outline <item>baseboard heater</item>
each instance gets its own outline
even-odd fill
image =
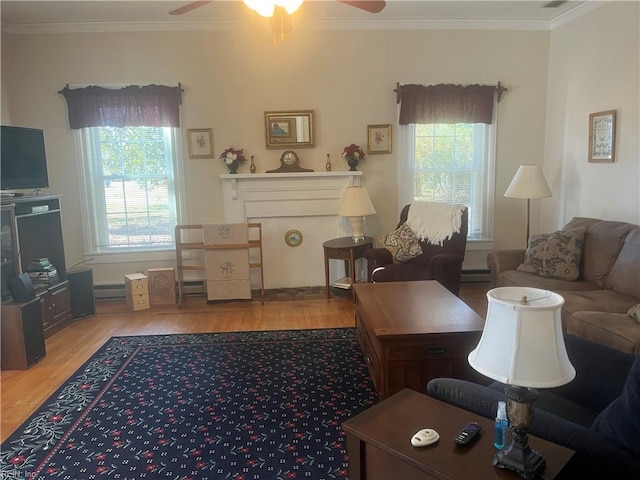
[[[104,300],[113,299],[125,299],[125,289],[124,284],[112,284],[108,285],[95,285],[95,298]],[[199,295],[204,293],[203,281],[193,281],[191,282],[184,282],[184,289],[185,295]]]
[[[490,282],[491,278],[491,271],[487,269],[482,269],[478,270],[463,270],[461,276],[461,283],[473,283]]]
[[[124,284],[114,284],[110,285],[95,285],[95,299],[121,299],[125,298],[125,291]],[[490,270],[467,270],[462,272],[461,279],[461,283],[481,283],[490,281]],[[185,295],[204,295],[204,285],[202,281],[192,281],[190,282],[184,282],[184,289]]]

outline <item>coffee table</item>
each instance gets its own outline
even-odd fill
[[[378,395],[384,398],[406,387],[425,393],[427,381],[436,377],[446,377],[459,378],[486,383],[487,379],[476,372],[468,365],[467,356],[477,346],[485,321],[461,300],[436,281],[413,281],[405,282],[360,283],[353,285],[356,301],[355,319],[357,336]]]
[[[496,451],[493,446],[493,421],[411,390],[404,389],[342,424],[347,438],[347,452],[349,459],[349,479],[369,480],[384,479],[509,479],[516,480],[521,479],[515,472],[499,469],[491,464]],[[530,435],[528,444],[545,458],[546,467],[538,479],[553,479],[571,458],[574,451]],[[464,448],[453,443],[454,435],[470,421],[477,421],[482,427],[479,438]],[[432,428],[440,434],[440,439],[432,445],[419,448],[411,447],[410,437],[422,428]]]

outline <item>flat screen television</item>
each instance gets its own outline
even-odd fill
[[[45,188],[49,186],[43,131],[39,129],[1,125],[0,152],[0,189],[4,190],[23,189],[34,189]]]

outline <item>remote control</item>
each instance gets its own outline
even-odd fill
[[[415,447],[421,447],[433,444],[439,439],[439,433],[432,429],[422,429],[414,434],[411,439],[411,444]]]
[[[477,436],[481,429],[481,426],[476,422],[469,422],[454,438],[454,443],[461,445],[467,445]]]

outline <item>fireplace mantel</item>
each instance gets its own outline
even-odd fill
[[[220,176],[223,181],[223,185],[229,186],[233,201],[237,199],[237,187],[240,182],[248,181],[263,184],[264,180],[268,181],[270,185],[275,185],[271,180],[279,180],[312,179],[314,180],[321,179],[330,181],[339,179],[338,183],[343,184],[341,179],[346,178],[350,178],[351,182],[349,186],[360,184],[359,179],[363,173],[359,171],[345,171],[341,172],[303,172],[281,173],[249,174],[224,174]]]
[[[264,279],[265,288],[279,288],[317,286],[324,285],[324,264],[322,243],[329,239],[348,235],[347,225],[344,219],[336,214],[345,187],[361,185],[362,171],[339,171],[335,172],[307,172],[251,174],[221,174],[223,192],[225,223],[262,222]],[[292,229],[300,230],[304,239],[299,247],[288,246],[284,239],[285,233]]]

